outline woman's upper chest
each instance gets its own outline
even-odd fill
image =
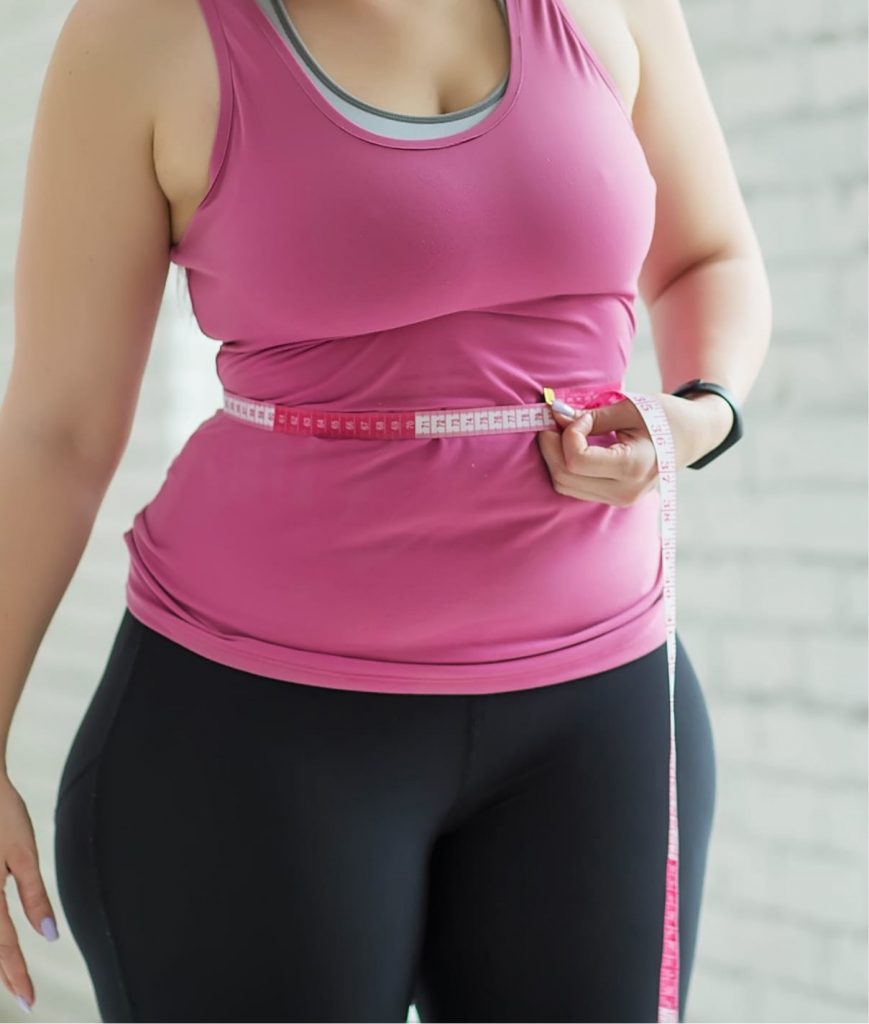
[[[471,106],[491,91],[509,69],[509,37],[496,0],[478,0],[459,6],[437,2],[419,5],[380,2],[363,4],[321,0],[281,0],[308,50],[333,81],[357,98],[386,110],[415,115],[437,115]],[[167,45],[159,75],[160,92],[155,101],[153,157],[155,172],[169,207],[173,243],[182,237],[209,187],[209,166],[219,115],[219,83],[213,49],[197,0],[185,0],[173,7],[162,5],[159,16],[166,19]],[[618,0],[561,0],[565,11],[581,31],[612,78],[627,109],[631,109],[639,84],[639,57]],[[456,9],[463,11],[462,24],[456,23]],[[521,2],[556,2],[552,0],[517,0]]]

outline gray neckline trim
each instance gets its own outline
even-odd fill
[[[366,102],[350,94],[331,78],[313,56],[296,30],[281,0],[269,0],[275,15],[282,29],[300,56],[313,73],[331,90],[347,102],[360,109],[393,120],[417,123],[440,123],[463,120],[479,112],[496,103],[506,90],[509,79],[509,69],[500,83],[490,94],[471,106],[458,111],[450,112],[440,115],[410,115],[384,109]],[[505,0],[497,0],[508,29],[507,16],[505,10]]]

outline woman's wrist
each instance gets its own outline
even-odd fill
[[[728,402],[721,396],[712,392],[699,392],[683,397],[697,407],[699,416],[698,443],[698,450],[692,461],[701,458],[722,443],[729,433],[733,424],[733,411]]]

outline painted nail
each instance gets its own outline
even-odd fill
[[[569,405],[556,398],[552,403],[551,407],[556,411],[566,416],[573,417],[575,414],[575,410]]]
[[[31,1009],[30,1005],[25,998],[21,995],[17,995],[16,1000],[21,1007],[27,1012],[30,1013]]]
[[[50,942],[58,939],[58,934],[56,924],[54,920],[51,916],[44,917],[40,923],[40,927],[43,934]]]

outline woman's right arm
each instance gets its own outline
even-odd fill
[[[159,67],[158,37],[152,5],[132,0],[77,0],[64,22],[49,62],[39,98],[27,164],[21,226],[14,276],[14,344],[11,371],[0,407],[0,870],[13,874],[27,919],[38,932],[42,918],[53,913],[40,875],[32,828],[23,803],[9,778],[5,754],[11,721],[37,650],[86,547],[101,502],[126,447],[168,272],[169,207],[155,175],[152,151]],[[0,978],[9,990],[33,1003],[34,993],[5,899],[0,892]]]

